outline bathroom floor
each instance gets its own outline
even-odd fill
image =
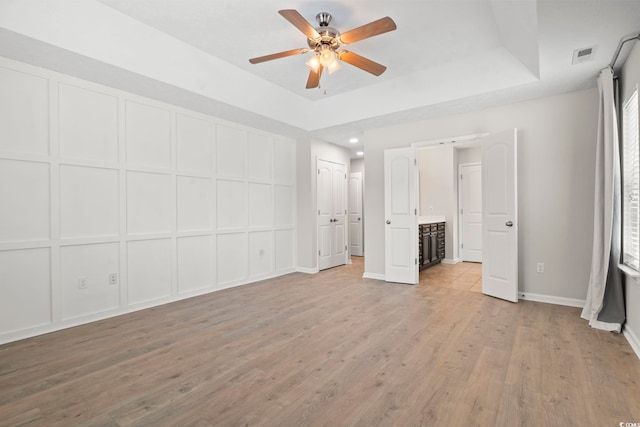
[[[420,272],[419,279],[419,284],[424,285],[433,286],[478,292],[482,292],[482,263],[463,262],[452,265],[450,264],[437,264]]]

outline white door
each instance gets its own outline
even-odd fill
[[[482,290],[484,294],[514,302],[518,302],[518,226],[517,203],[517,130],[514,129],[485,137],[482,144],[483,168],[482,182],[483,196],[483,281]]]
[[[459,181],[458,185],[460,212],[459,210],[460,226],[460,256],[463,261],[478,262],[482,262],[482,167],[480,163],[468,164],[461,164],[459,167]]]
[[[362,172],[355,172],[350,174],[349,181],[349,238],[350,254],[353,256],[363,256],[363,224],[362,201]]]
[[[411,148],[384,150],[385,228],[385,280],[389,282],[416,284],[418,280],[418,270],[417,257],[418,247],[417,202],[418,198],[417,171],[415,149]]]
[[[317,196],[318,218],[318,265],[320,270],[346,264],[345,221],[346,214],[345,201],[346,174],[344,165],[334,163],[323,160],[317,160]]]

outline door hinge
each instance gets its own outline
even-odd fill
[[[417,215],[417,208],[414,208],[414,214]]]
[[[460,177],[461,181],[463,179],[463,175],[461,173]]]
[[[463,214],[463,209],[460,209],[460,214]]]
[[[417,165],[417,160],[418,159],[414,158],[414,165]]]
[[[461,246],[462,249],[464,246],[462,242],[460,246]]]
[[[414,258],[414,264],[417,265],[417,258]]]
[[[318,255],[320,256],[321,255],[321,251],[319,249],[318,251]]]
[[[317,170],[319,176],[320,173],[320,169]]]
[[[345,208],[344,213],[347,214],[347,210]]]
[[[345,181],[347,179],[347,175],[345,173]]]
[[[347,245],[345,245],[345,250],[347,250]]]
[[[318,215],[320,215],[320,209],[318,209]]]

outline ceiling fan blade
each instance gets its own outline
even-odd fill
[[[303,33],[309,38],[314,39],[320,38],[320,35],[310,23],[297,11],[292,9],[286,10],[280,10],[278,13],[282,15],[286,19]]]
[[[348,44],[356,42],[360,40],[368,38],[397,29],[395,22],[389,17],[385,17],[346,32],[338,36],[343,44]]]
[[[320,78],[323,70],[323,66],[321,65],[320,65],[317,72],[311,70],[307,81],[306,88],[309,89],[318,87],[320,82]]]
[[[301,48],[299,49],[295,49],[281,52],[263,56],[250,59],[249,62],[255,64],[263,62],[281,58],[305,53],[310,50],[306,48]]]
[[[349,51],[341,51],[337,53],[339,59],[374,75],[379,76],[386,70],[385,66],[359,55]]]

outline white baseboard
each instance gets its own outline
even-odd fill
[[[640,340],[635,332],[626,325],[623,328],[623,334],[631,346],[635,353],[638,358],[640,359]]]
[[[317,268],[309,268],[297,267],[295,271],[298,272],[308,274],[315,274],[319,272],[319,269]]]
[[[385,276],[384,274],[374,273],[364,272],[362,276],[364,278],[379,280],[385,281]]]
[[[448,264],[453,265],[458,263],[461,262],[461,259],[458,258],[454,259],[445,259],[447,258],[441,260],[442,265],[443,264]]]
[[[346,263],[346,265],[348,265],[352,264],[352,262],[351,258],[349,258]]]
[[[524,292],[518,292],[519,299],[524,300],[530,301],[547,303],[566,306],[576,307],[583,308],[586,301],[584,300],[561,297],[539,294]]]

